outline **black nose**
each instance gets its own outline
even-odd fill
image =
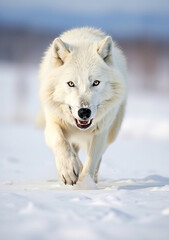
[[[78,114],[81,119],[86,120],[91,116],[91,110],[87,108],[82,108],[78,110]]]

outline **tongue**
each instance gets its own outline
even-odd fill
[[[89,122],[87,121],[80,121],[80,120],[78,121],[82,124],[87,124]]]

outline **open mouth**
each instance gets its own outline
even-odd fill
[[[92,123],[93,119],[91,119],[87,121],[82,121],[78,120],[75,118],[74,118],[77,126],[78,128],[85,129],[89,127]]]
[[[77,127],[81,129],[88,129],[86,128],[90,127],[91,123],[92,125],[93,118],[87,121],[83,121],[79,120],[74,117],[73,117],[75,121]],[[69,107],[70,111],[73,116],[72,112],[72,109],[70,105]]]

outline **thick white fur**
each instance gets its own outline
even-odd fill
[[[47,51],[40,66],[40,97],[45,121],[45,136],[47,145],[53,150],[55,156],[58,173],[63,182],[70,184],[74,184],[79,180],[81,181],[88,173],[96,182],[99,167],[102,156],[107,147],[115,138],[120,128],[123,117],[127,93],[126,82],[126,64],[125,59],[122,53],[109,36],[107,36],[99,30],[87,27],[71,30],[66,32],[54,40]],[[76,126],[74,118],[79,119],[78,110],[83,107],[91,108],[93,121],[91,126],[85,130],[81,130]],[[87,158],[83,167],[78,157],[78,150],[83,148],[87,153]],[[95,80],[99,80],[100,84],[94,87],[91,85]],[[69,87],[67,83],[71,80],[76,87]],[[42,121],[42,113],[41,115],[41,123]]]

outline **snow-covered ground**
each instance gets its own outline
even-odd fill
[[[169,96],[152,93],[130,93],[124,122],[120,133],[115,143],[109,147],[104,156],[101,166],[98,184],[94,184],[88,175],[83,183],[73,186],[66,186],[59,181],[57,176],[54,158],[51,150],[46,147],[42,131],[36,128],[32,120],[38,106],[37,95],[36,71],[20,69],[18,74],[18,68],[0,64],[1,75],[0,106],[1,110],[0,123],[0,240],[51,240],[55,239],[62,240],[90,240],[135,239],[144,240],[148,239],[159,240],[169,239],[169,106]],[[27,77],[22,85],[22,80],[25,75],[25,71]],[[79,154],[84,159],[84,153]]]

